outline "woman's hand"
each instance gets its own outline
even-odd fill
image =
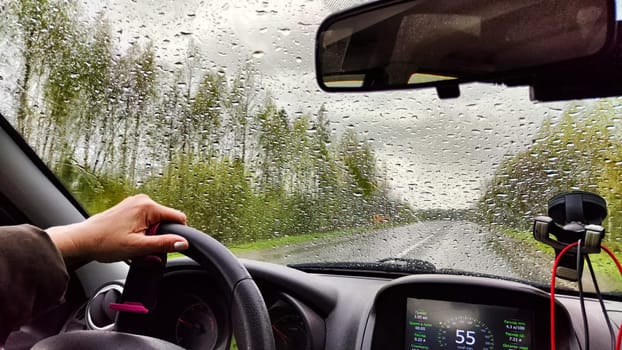
[[[188,248],[188,242],[180,236],[168,234],[163,235],[145,236],[146,231],[151,225],[163,221],[170,221],[185,224],[187,219],[182,212],[161,205],[152,200],[146,195],[138,195],[127,198],[115,206],[82,222],[70,225],[51,227],[46,231],[63,256],[66,262],[93,260],[104,262],[110,262],[153,253],[162,253],[183,251]]]

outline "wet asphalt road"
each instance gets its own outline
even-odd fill
[[[261,251],[243,254],[239,257],[262,260],[282,264],[327,261],[373,262],[386,258],[406,258],[426,260],[439,268],[448,268],[511,277],[520,277],[525,274],[518,272],[503,254],[498,253],[499,249],[494,243],[494,233],[475,223],[464,221],[430,221],[417,223],[406,226],[380,229],[364,233],[325,239],[320,239],[298,245],[285,246]]]

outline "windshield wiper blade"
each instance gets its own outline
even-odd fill
[[[389,258],[385,258],[378,261],[378,262],[383,264],[384,266],[389,265],[398,265],[407,266],[408,268],[418,270],[418,271],[435,272],[437,271],[436,267],[431,263],[427,261],[418,259],[400,258],[391,257]]]
[[[306,272],[323,273],[336,273],[346,275],[388,276],[388,275],[400,277],[415,274],[420,274],[435,273],[436,269],[434,265],[426,261],[414,259],[399,259],[389,258],[374,262],[329,262],[311,263],[291,264],[287,266]]]

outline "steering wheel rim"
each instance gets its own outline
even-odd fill
[[[214,238],[198,230],[184,225],[172,223],[163,223],[157,228],[157,233],[170,233],[179,235],[187,239],[189,243],[189,248],[183,254],[193,259],[204,269],[211,269],[217,272],[224,282],[226,292],[230,293],[231,299],[230,307],[233,330],[239,349],[258,350],[274,350],[275,347],[271,324],[265,302],[257,286],[248,271],[237,258],[227,248]]]
[[[190,246],[183,254],[193,259],[204,269],[216,272],[221,282],[222,289],[229,294],[231,321],[238,348],[249,350],[276,350],[268,312],[262,296],[254,281],[246,269],[237,258],[222,244],[210,236],[193,228],[179,224],[171,223],[162,223],[157,227],[156,234],[165,233],[177,234],[188,240]],[[134,348],[138,341],[149,349],[178,349],[177,345],[165,341],[151,342],[144,340],[157,339],[129,333],[97,331],[83,331],[77,334],[66,333],[47,338],[36,344],[33,349],[37,350],[48,349],[54,350],[88,344],[89,348],[93,348],[94,344],[101,344],[100,348],[106,348],[114,345],[115,348]],[[127,287],[130,277],[132,267],[126,281]]]

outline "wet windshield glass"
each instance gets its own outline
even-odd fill
[[[532,239],[533,216],[546,214],[548,198],[565,191],[584,190],[598,193],[608,200],[607,244],[619,251],[622,220],[622,131],[619,99],[542,103],[530,102],[528,89],[473,84],[462,86],[462,96],[455,100],[439,100],[433,90],[331,95],[320,91],[315,81],[313,48],[316,30],[323,18],[355,1],[266,1],[256,2],[200,1],[124,2],[19,0],[0,6],[0,110],[91,214],[101,211],[133,193],[146,193],[158,201],[185,211],[191,225],[220,239],[239,256],[285,264],[336,261],[375,262],[384,259],[422,259],[442,268],[512,277],[549,284],[553,251]],[[615,272],[605,259],[594,261],[606,279]],[[601,288],[611,291],[622,287],[611,282]]]

